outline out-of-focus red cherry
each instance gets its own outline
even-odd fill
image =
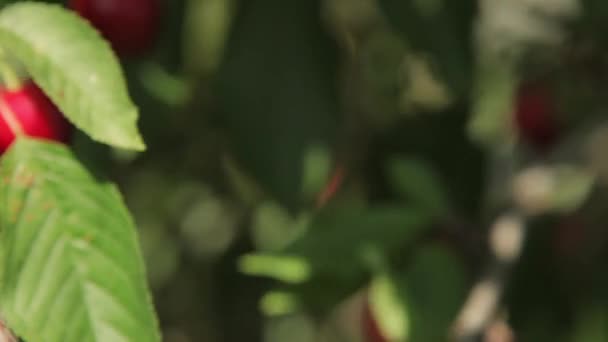
[[[37,85],[29,80],[16,90],[11,90],[4,88],[0,88],[0,101],[3,103],[0,106],[0,153],[3,153],[11,145],[19,131],[28,136],[33,137],[61,142],[68,143],[71,137],[72,131],[72,127],[55,105],[50,100]]]
[[[70,0],[68,6],[90,22],[110,43],[117,54],[126,57],[141,55],[151,48],[156,38],[159,27],[159,5],[157,0]]]
[[[556,118],[556,111],[552,97],[548,89],[538,84],[524,84],[518,90],[516,100],[514,120],[520,137],[525,142],[538,149],[545,149],[549,148],[556,142],[558,135],[558,130]]]
[[[362,328],[362,333],[364,337],[366,342],[388,342],[389,340],[384,336],[372,311],[370,306],[369,299],[366,299],[363,304],[361,320]]]

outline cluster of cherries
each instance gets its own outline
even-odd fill
[[[141,55],[147,51],[153,46],[159,27],[159,5],[157,0],[70,0],[68,6],[92,24],[110,44],[116,53],[122,57],[132,57]],[[23,135],[65,143],[69,143],[72,133],[72,127],[59,110],[33,81],[29,80],[14,88],[0,86],[0,155],[6,151],[18,135]]]

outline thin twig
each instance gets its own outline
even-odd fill
[[[518,259],[521,253],[526,231],[524,216],[517,211],[513,211],[504,214],[496,220],[490,229],[489,236],[489,243],[492,253],[492,257],[487,271],[472,288],[453,326],[453,341],[468,342],[477,341],[494,318],[497,312],[504,289],[504,285],[512,267]]]

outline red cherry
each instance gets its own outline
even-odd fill
[[[24,84],[17,90],[11,90],[0,88],[0,100],[2,104],[0,107],[0,153],[3,153],[11,145],[14,140],[16,135],[16,131],[20,130],[27,136],[50,140],[67,143],[71,139],[72,127],[57,108],[43,92],[40,88],[30,81]]]
[[[379,326],[377,321],[374,316],[370,306],[369,300],[365,300],[362,310],[362,315],[361,319],[362,325],[362,332],[364,336],[364,340],[367,342],[388,342],[388,340],[383,334]]]
[[[139,55],[151,48],[157,35],[159,24],[159,6],[157,0],[69,0],[69,7],[78,13],[100,31],[103,36],[109,41],[116,53],[122,56],[132,56]]]
[[[558,133],[555,115],[555,110],[552,99],[548,90],[544,87],[537,85],[528,84],[520,87],[517,94],[515,113],[515,123],[521,138],[528,143],[533,146],[540,149],[546,149],[550,147],[555,143]]]

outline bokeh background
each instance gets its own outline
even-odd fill
[[[118,181],[137,223],[164,338],[166,342],[459,341],[564,341],[599,342],[608,340],[607,214],[608,134],[608,1],[596,0],[162,0],[162,26],[154,49],[139,57],[122,60],[132,96],[141,110],[140,126],[149,149],[138,155],[104,147],[78,136],[75,151]]]

